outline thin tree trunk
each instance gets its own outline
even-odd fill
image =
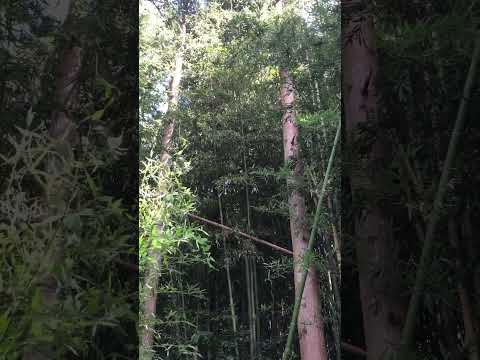
[[[420,261],[417,271],[415,283],[412,295],[410,301],[405,326],[402,333],[402,343],[407,351],[411,348],[415,337],[415,332],[416,322],[421,306],[422,294],[424,290],[429,267],[432,259],[433,251],[434,236],[439,219],[444,197],[446,192],[450,176],[451,168],[454,164],[455,156],[456,158],[458,144],[460,140],[466,118],[466,113],[468,104],[476,76],[478,63],[480,59],[480,36],[477,36],[470,66],[467,76],[453,131],[450,140],[446,157],[435,197],[426,230],[425,238]]]
[[[182,17],[179,21],[181,43],[180,48],[177,52],[175,58],[175,66],[169,86],[168,103],[167,113],[170,113],[176,110],[178,103],[181,81],[183,73],[184,53],[184,49],[186,42],[187,31],[185,19]],[[161,144],[162,144],[161,162],[165,164],[169,162],[171,155],[171,147],[173,135],[176,125],[175,117],[171,117],[169,122],[164,131]]]
[[[249,321],[250,329],[250,354],[252,360],[256,357],[257,350],[256,346],[258,337],[259,323],[257,316],[258,300],[258,295],[257,291],[258,289],[256,281],[256,265],[255,254],[247,254],[246,256],[247,276],[249,276],[247,283],[249,287],[248,290],[249,300],[248,304],[250,317]],[[244,141],[242,155],[245,180],[245,196],[247,216],[247,232],[251,232],[252,225],[251,220],[250,198],[249,193],[246,154],[246,146],[244,129],[244,125],[242,121],[241,127],[242,137]],[[254,246],[252,243],[252,247],[254,250]]]
[[[333,210],[333,204],[332,197],[330,192],[326,193],[327,206],[330,217],[331,224],[336,256],[339,275],[341,274],[341,240],[338,234],[336,221],[336,217]],[[326,127],[322,119],[322,132],[325,145],[327,141]],[[325,159],[323,153],[321,155],[321,162],[322,172],[325,173]],[[317,92],[318,102],[320,101],[318,89],[318,84],[315,79],[315,85]]]
[[[249,275],[248,283],[249,287],[248,294],[250,296],[249,301],[250,310],[249,308],[250,319],[249,321],[250,327],[250,340],[251,356],[252,360],[256,358],[257,354],[257,346],[256,321],[255,292],[256,290],[254,282],[255,278],[254,271],[255,271],[254,264],[254,255],[250,254],[246,256],[246,260],[248,268],[248,277]]]
[[[468,281],[466,272],[467,262],[465,256],[464,244],[461,244],[458,238],[458,227],[455,220],[452,216],[448,222],[449,238],[452,245],[457,250],[456,267],[459,278],[458,285],[458,292],[462,309],[464,327],[465,331],[465,347],[466,345],[469,360],[479,360],[478,328],[478,324],[474,312],[474,305],[471,298],[472,288],[470,282]]]
[[[471,220],[471,207],[470,200],[466,200],[466,203],[463,211],[462,218],[462,238],[464,239],[466,251],[468,255],[468,262],[474,262],[478,259],[480,247],[477,239],[474,235],[473,228]],[[472,276],[473,286],[473,290],[476,297],[480,294],[480,272],[476,271]],[[479,344],[480,342],[480,333],[479,336]],[[480,326],[479,328],[479,334],[480,332]]]
[[[252,297],[251,295],[252,291],[250,271],[250,267],[249,256],[245,255],[244,259],[245,267],[245,274],[247,285],[247,297],[248,309],[247,314],[248,312],[249,335],[249,343],[250,359],[253,360],[255,357],[255,350],[254,331],[253,316],[252,311],[253,307],[252,302]]]
[[[330,219],[334,244],[334,249],[337,261],[338,273],[341,274],[341,240],[338,234],[336,222],[336,217],[333,210],[332,197],[329,191],[326,195],[326,199],[328,212]],[[325,165],[325,161],[323,152],[320,157],[321,167],[322,174],[325,174],[326,169]],[[325,126],[322,121],[323,135],[325,145],[327,141]]]
[[[57,76],[56,94],[60,96],[57,106],[52,115],[52,121],[48,132],[57,143],[56,149],[59,155],[62,156],[67,163],[73,160],[73,148],[78,140],[75,122],[68,113],[70,106],[74,100],[71,90],[78,85],[78,78],[81,67],[81,48],[77,47],[73,47],[64,51]],[[69,196],[66,189],[52,186],[47,188],[46,200],[51,210],[50,215],[62,213],[68,210]],[[58,303],[57,292],[57,281],[52,273],[46,272],[40,281],[39,286],[42,295],[43,303],[47,308],[52,308]],[[56,238],[52,240],[51,260],[52,264],[58,264],[64,258],[63,253],[63,240],[61,233],[57,233]],[[48,359],[54,356],[53,351],[50,346],[43,349],[37,348],[28,350],[24,355],[23,360],[33,360]],[[60,176],[60,182],[63,173],[66,171],[62,160],[52,158],[48,166],[51,174]],[[72,85],[66,86],[67,81]],[[69,102],[63,101],[68,98]]]
[[[327,203],[329,215],[330,215],[332,231],[335,248],[335,252],[337,260],[339,275],[341,274],[341,245],[336,223],[336,219],[335,215],[333,211],[332,198],[330,193],[326,194],[327,199]],[[319,87],[317,79],[313,78],[311,71],[308,66],[307,69],[310,80],[309,84],[311,89],[313,101],[318,110],[321,110],[321,101]],[[320,159],[321,163],[320,165],[322,173],[326,172],[325,171],[325,158],[323,153],[320,153]],[[326,131],[326,127],[322,119],[322,133],[325,145],[327,141]],[[307,62],[309,62],[309,56],[308,51],[306,54]],[[312,82],[315,85],[312,88]]]
[[[276,358],[277,354],[277,344],[278,330],[276,312],[276,301],[273,284],[273,279],[272,281],[269,277],[270,286],[271,306],[271,316],[270,339],[272,346],[272,353],[275,358]]]
[[[363,125],[368,129],[378,127],[377,112],[377,91],[376,86],[377,58],[372,16],[367,13],[366,3],[360,0],[342,0],[342,7],[344,18],[344,32],[342,57],[344,110],[348,153],[351,157],[349,162],[352,167],[349,175],[354,206],[355,226],[354,237],[358,267],[364,332],[368,360],[379,360],[396,349],[400,343],[404,314],[404,306],[399,300],[399,275],[397,267],[398,260],[394,245],[392,221],[380,204],[378,193],[382,186],[381,172],[378,167],[386,161],[386,149],[376,134],[371,136],[374,140],[372,145],[360,155],[358,146],[363,140],[360,130]]]
[[[185,292],[183,287],[182,276],[182,265],[183,259],[182,257],[182,262],[180,262],[179,269],[180,273],[176,275],[178,284],[178,287],[180,291],[180,301],[182,313],[182,317],[183,323],[182,325],[183,329],[183,338],[182,340],[186,342],[188,338],[187,331],[187,317],[185,299]]]
[[[341,280],[341,238],[340,238],[335,219],[335,215],[333,211],[331,195],[327,195],[327,199],[328,209],[331,216],[332,237],[333,237],[336,262],[337,267],[339,276],[339,280]]]
[[[299,133],[295,115],[295,89],[293,81],[288,69],[282,67],[280,74],[282,82],[281,95],[281,103],[283,111],[282,123],[283,135],[284,159],[286,165],[291,169],[290,178],[288,182],[288,198],[290,217],[290,227],[294,259],[294,276],[296,293],[298,292],[300,283],[302,279],[302,269],[303,257],[308,246],[309,235],[306,220],[305,199],[301,189],[301,180],[303,176],[303,164],[300,153],[299,138]],[[299,336],[301,356],[302,360],[327,360],[327,354],[324,333],[324,328],[315,267],[311,266],[305,284],[304,295],[298,317],[297,327]]]
[[[254,292],[255,296],[254,298],[255,320],[255,327],[256,341],[260,341],[260,317],[258,316],[259,304],[258,280],[257,277],[257,261],[256,257],[253,257],[253,276]]]
[[[154,331],[155,325],[158,284],[162,257],[159,250],[155,248],[151,248],[148,252],[148,258],[152,260],[146,270],[142,296],[144,297],[144,303],[141,311],[143,318],[142,323],[141,345],[140,360],[148,360],[152,359],[153,355]],[[175,66],[172,78],[170,82],[168,102],[168,113],[172,112],[177,107],[183,69],[184,55],[184,49],[186,41],[186,25],[185,20],[182,16],[179,21],[181,41],[181,45],[177,52],[175,59]],[[162,143],[161,162],[167,167],[171,157],[171,147],[173,135],[175,128],[175,119],[172,117],[163,134]],[[159,224],[157,229],[160,234],[163,230],[163,226]]]
[[[56,103],[52,113],[52,118],[48,130],[50,135],[56,143],[56,149],[59,155],[63,157],[65,162],[53,158],[49,160],[48,170],[51,175],[58,176],[60,181],[66,170],[63,165],[73,160],[73,147],[77,144],[78,138],[75,121],[69,113],[78,100],[74,91],[77,87],[82,64],[81,48],[73,45],[66,48],[61,55],[56,75],[55,87]],[[38,285],[44,306],[52,310],[57,305],[59,300],[57,296],[58,288],[57,280],[50,269],[61,262],[64,257],[63,239],[59,231],[52,243],[50,263],[47,271],[39,280]],[[70,200],[70,195],[64,187],[49,186],[45,195],[45,199],[50,208],[50,216],[67,211]],[[55,357],[55,351],[51,345],[41,347],[27,348],[23,355],[23,360],[41,360]],[[71,5],[69,1],[67,7],[68,11],[59,19],[62,23],[68,18]],[[33,94],[32,109],[40,94]],[[42,74],[45,64],[40,64],[40,76]],[[34,81],[34,85],[39,85],[41,79]],[[40,89],[34,87],[34,92]],[[47,8],[46,13],[51,10]]]
[[[153,358],[153,347],[154,329],[155,325],[154,323],[156,312],[156,305],[158,281],[162,259],[161,255],[159,251],[152,252],[151,256],[153,260],[150,264],[144,282],[145,282],[143,295],[144,299],[142,314],[144,316],[143,323],[143,328],[141,340],[140,359],[145,360]]]
[[[225,230],[222,230],[222,235],[225,254],[225,265],[229,295],[229,300],[233,332],[234,336],[234,342],[236,358],[240,360],[237,338],[237,320],[235,311],[235,307],[233,293],[231,277],[230,272],[230,260],[227,253],[227,246]],[[223,225],[224,222],[222,204],[220,194],[218,197],[220,217],[220,223]]]
[[[302,262],[302,267],[299,281],[296,285],[296,294],[292,317],[289,327],[288,336],[283,355],[281,360],[287,360],[289,357],[293,341],[294,333],[296,327],[296,322],[299,318],[300,306],[302,303],[303,294],[306,286],[307,277],[311,267],[311,258],[305,256],[313,254],[315,240],[318,230],[320,215],[322,208],[322,202],[326,191],[326,187],[329,180],[329,176],[333,162],[337,145],[339,141],[341,127],[339,123],[332,150],[323,182],[321,191],[319,196],[319,200],[316,207],[313,223],[311,230],[309,239],[304,254],[304,258]]]

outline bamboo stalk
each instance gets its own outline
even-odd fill
[[[235,233],[251,240],[258,243],[262,244],[289,255],[293,256],[292,251],[266,241],[254,236],[250,235],[246,233],[218,223],[211,220],[206,219],[196,215],[188,213],[187,216],[195,220],[214,226],[221,228],[230,232]]]
[[[332,166],[336,148],[340,137],[341,123],[339,123],[337,129],[336,135],[328,163],[317,207],[306,253],[307,254],[312,252],[315,242],[315,237],[320,218],[320,214],[324,197]],[[296,297],[291,321],[286,346],[281,360],[287,360],[289,357],[297,324],[301,301],[302,298],[308,272],[310,257],[306,256],[304,258],[304,268],[299,285],[299,289]]]
[[[225,265],[227,277],[227,280],[229,295],[230,310],[231,314],[232,326],[234,335],[234,339],[236,358],[240,360],[237,339],[237,328],[235,308],[233,297],[232,281],[231,280],[229,260],[226,253],[227,251],[226,240],[226,236],[224,230],[222,233],[224,249],[225,253]],[[218,199],[220,215],[220,219],[222,226],[224,221],[223,216],[223,211],[222,207],[221,198],[219,194]]]
[[[254,342],[252,339],[253,335],[252,320],[252,305],[251,288],[250,267],[248,255],[244,257],[245,269],[245,274],[247,285],[248,316],[249,334],[249,342],[250,360],[254,360]]]
[[[454,162],[466,117],[467,106],[471,95],[480,56],[480,37],[477,37],[471,63],[465,84],[462,98],[448,148],[445,162],[442,171],[432,210],[429,219],[422,251],[420,264],[418,268],[413,292],[410,301],[405,324],[402,334],[402,343],[404,351],[408,351],[412,346],[415,334],[415,328],[421,303],[422,294],[425,288],[426,279],[433,252],[434,235],[442,207],[443,199],[447,189],[450,172]]]
[[[256,265],[254,256],[247,253],[246,257],[247,275],[250,278],[247,280],[249,301],[248,303],[249,307],[250,321],[249,320],[250,332],[250,344],[251,358],[255,359],[257,350],[256,347],[258,336],[259,323],[257,319],[257,295],[256,272]],[[244,126],[243,120],[242,118],[241,129],[243,143],[242,156],[243,160],[245,187],[245,196],[247,216],[247,231],[250,232],[252,227],[250,206],[249,189],[247,171],[246,146]]]
[[[477,331],[478,327],[475,320],[474,309],[470,295],[469,288],[465,275],[461,273],[463,269],[467,268],[464,249],[458,237],[456,220],[453,217],[448,219],[448,226],[449,238],[452,245],[457,251],[456,262],[456,266],[459,277],[457,288],[457,290],[462,309],[464,328],[465,332],[464,337],[464,342],[467,348],[468,356],[468,360],[479,360],[479,352]]]
[[[215,222],[192,214],[186,214],[190,217],[195,220],[214,226],[221,228],[228,231],[237,233],[252,240],[263,244],[264,245],[271,247],[276,250],[287,254],[293,256],[292,252],[288,250],[260,239],[229,227]],[[345,350],[352,353],[357,355],[366,356],[366,351],[358,346],[352,345],[344,341],[341,342],[341,347]]]

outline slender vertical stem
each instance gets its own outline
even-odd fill
[[[161,256],[159,249],[152,247],[148,249],[148,258],[153,260],[146,270],[146,274],[143,281],[143,288],[145,289],[144,298],[144,304],[140,310],[144,324],[141,332],[140,357],[143,360],[149,360],[153,358],[153,353],[151,349],[154,342],[154,323],[156,315],[156,309],[158,282],[158,270],[156,265]],[[169,86],[168,105],[167,115],[177,106],[180,91],[180,87],[183,71],[184,55],[187,33],[186,23],[184,16],[177,19],[180,30],[181,44],[175,56],[175,66]],[[176,124],[175,119],[172,118],[164,131],[161,142],[162,143],[161,162],[167,166],[170,162],[173,136]],[[159,225],[160,234],[163,228]]]
[[[464,248],[463,244],[461,244],[458,235],[458,226],[454,217],[450,217],[448,221],[448,229],[450,241],[453,247],[457,249],[456,264],[456,268],[459,278],[457,289],[462,309],[464,327],[465,333],[464,337],[465,341],[464,342],[467,349],[469,360],[479,360],[479,356],[478,337],[477,333],[478,325],[475,320],[474,307],[471,300],[471,287],[465,275],[466,263]]]
[[[249,278],[248,282],[249,286],[249,301],[248,303],[251,307],[249,311],[250,317],[250,329],[251,353],[252,359],[256,356],[256,344],[258,336],[257,331],[259,326],[256,314],[257,304],[257,292],[255,259],[254,255],[246,255],[246,263],[248,267],[248,272]],[[245,188],[245,196],[247,215],[247,232],[251,232],[251,216],[249,192],[248,179],[246,155],[246,150],[247,150],[244,126],[243,119],[241,125],[241,130],[243,142],[243,148],[242,153]]]
[[[251,285],[250,268],[250,264],[249,260],[248,255],[244,257],[245,267],[245,275],[247,283],[247,291],[248,311],[249,333],[250,342],[249,347],[250,345],[250,358],[253,360],[254,358],[255,351],[254,346],[255,346],[253,338],[253,334],[252,319],[253,318],[252,313],[252,305],[251,296],[252,290]]]
[[[186,341],[187,339],[187,318],[185,302],[185,293],[183,288],[182,275],[182,262],[180,262],[179,268],[179,272],[181,272],[177,275],[177,279],[180,292],[180,301],[182,310],[183,330],[183,340]]]
[[[247,232],[251,232],[251,221],[250,200],[249,195],[248,176],[247,172],[246,151],[246,145],[244,129],[243,122],[242,124],[242,137],[244,142],[243,145],[242,157],[243,159],[243,166],[245,186],[245,198],[246,202],[247,218]]]
[[[317,232],[323,200],[327,184],[329,180],[331,170],[336,149],[340,136],[341,123],[339,123],[337,129],[336,135],[328,163],[318,203],[315,214],[313,225],[311,231],[307,249],[304,259],[304,269],[301,278],[296,296],[292,318],[290,323],[287,341],[283,355],[281,360],[286,360],[289,358],[294,336],[302,298],[310,263],[310,254],[312,253],[315,242],[315,236]]]
[[[257,340],[256,325],[256,320],[255,293],[255,289],[254,278],[255,280],[254,271],[255,271],[254,266],[254,260],[255,262],[254,256],[249,256],[248,259],[250,266],[250,284],[251,288],[250,295],[251,293],[252,315],[252,320],[251,318],[252,326],[252,339],[254,351],[254,357],[256,357],[257,350],[256,345]]]
[[[410,301],[405,324],[402,334],[402,341],[405,351],[408,351],[412,346],[415,335],[415,328],[421,303],[422,294],[424,290],[429,267],[432,257],[435,231],[439,220],[442,208],[444,196],[446,192],[451,171],[457,152],[458,144],[460,140],[466,117],[467,106],[470,98],[477,70],[477,66],[480,59],[480,37],[477,36],[473,55],[464,88],[463,93],[453,131],[451,136],[446,158],[441,175],[440,180],[427,226],[424,245],[422,250],[421,259],[417,272],[416,279],[412,295]]]
[[[254,303],[255,315],[255,321],[256,330],[255,332],[257,341],[259,338],[260,340],[260,319],[258,315],[259,303],[258,280],[257,282],[257,267],[256,258],[253,258],[253,279],[254,289],[255,299]]]
[[[271,317],[270,336],[270,340],[272,344],[273,348],[273,352],[274,356],[276,356],[277,350],[277,342],[275,338],[276,338],[277,334],[276,318],[275,314],[276,308],[276,303],[273,284],[273,280],[271,278],[270,272],[268,275],[268,280],[270,284],[271,307]]]
[[[225,230],[222,230],[223,243],[224,247],[225,255],[225,265],[229,295],[230,310],[231,314],[232,325],[234,336],[234,342],[235,348],[236,358],[239,359],[239,352],[237,340],[237,326],[235,308],[230,270],[230,260],[227,253],[227,246]],[[220,221],[223,226],[223,222],[224,223],[221,197],[219,194],[218,199],[220,215]]]

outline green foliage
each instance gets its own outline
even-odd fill
[[[411,7],[397,2],[380,1],[371,6],[374,15],[379,64],[378,85],[380,127],[372,129],[375,133],[366,134],[369,139],[380,138],[384,145],[385,161],[371,168],[379,178],[378,183],[373,184],[371,193],[364,193],[361,201],[378,200],[382,205],[382,212],[392,219],[392,237],[394,241],[398,275],[402,277],[399,292],[405,292],[407,305],[419,266],[425,229],[430,220],[433,204],[453,127],[462,97],[462,92],[469,69],[474,41],[477,37],[479,8],[478,2],[459,1],[424,2]],[[412,318],[416,332],[414,342],[415,353],[403,356],[415,358],[451,358],[464,356],[463,331],[465,325],[458,297],[458,283],[471,284],[475,276],[459,275],[465,265],[455,266],[456,261],[471,261],[475,255],[465,254],[463,260],[454,250],[468,249],[468,253],[477,248],[463,227],[466,221],[478,221],[478,211],[462,212],[474,204],[478,204],[477,186],[472,176],[478,169],[478,161],[472,161],[478,138],[478,127],[473,120],[477,114],[478,92],[474,92],[469,100],[466,127],[462,132],[461,148],[452,168],[453,175],[448,182],[445,200],[438,212],[439,220],[434,236],[433,257],[425,277],[426,288],[422,291],[421,312]],[[454,232],[462,238],[460,247],[452,246],[447,224],[452,221],[458,225]],[[466,290],[472,299],[478,298],[478,285]],[[348,248],[353,242],[346,230],[344,243]],[[345,336],[355,333],[347,326]],[[361,342],[364,336],[360,334],[353,339]],[[349,312],[344,323],[352,323]],[[357,206],[354,199],[349,205]],[[351,288],[350,279],[345,287]],[[345,221],[347,230],[351,222]],[[349,264],[349,256],[344,263]],[[357,310],[355,316],[362,314]],[[361,142],[368,147],[367,141]],[[402,151],[405,155],[397,156]]]
[[[208,255],[209,251],[209,244],[205,237],[206,233],[198,227],[191,226],[186,223],[187,213],[194,213],[194,200],[191,190],[181,184],[181,178],[189,168],[190,164],[179,160],[172,166],[167,167],[160,162],[152,159],[142,161],[139,204],[139,216],[140,234],[139,240],[140,250],[140,262],[142,266],[146,260],[148,249],[153,248],[159,249],[161,253],[166,255],[166,262],[169,255],[175,256],[179,251],[183,251],[187,249]],[[159,224],[161,224],[162,231],[159,233]],[[212,259],[206,258],[208,262]]]
[[[201,256],[208,260],[207,252],[193,251],[193,238],[187,243],[182,242],[187,225],[184,214],[195,209],[204,217],[219,222],[218,195],[222,197],[225,224],[246,232],[249,212],[252,226],[250,232],[286,248],[291,248],[286,195],[286,180],[288,173],[284,166],[279,98],[279,66],[291,66],[299,96],[296,108],[301,128],[301,142],[306,171],[299,188],[306,194],[308,208],[313,209],[324,170],[320,165],[321,154],[329,153],[339,115],[339,24],[335,7],[306,0],[304,11],[297,3],[282,17],[265,1],[209,1],[207,5],[187,17],[187,37],[184,68],[178,109],[166,112],[165,104],[170,76],[179,42],[173,41],[177,30],[172,16],[164,12],[159,14],[154,9],[141,19],[144,23],[140,39],[141,57],[140,84],[142,155],[146,168],[157,169],[157,197],[143,201],[140,220],[143,267],[147,263],[146,250],[150,241],[160,247],[167,260],[162,261],[161,283],[157,331],[157,356],[181,357],[181,344],[197,346],[201,355],[230,360],[237,340],[241,357],[248,353],[249,326],[246,314],[245,273],[243,258],[247,253],[254,255],[257,263],[259,301],[260,337],[257,344],[259,359],[278,358],[284,340],[287,318],[293,300],[292,262],[236,236],[227,237],[229,252],[222,251],[222,235],[218,232],[208,235],[209,251],[218,260],[219,253],[230,259],[234,303],[238,319],[238,332],[234,338],[224,269],[209,269],[201,263]],[[160,141],[165,125],[175,118],[174,149],[183,153],[176,157],[178,164],[184,157],[191,165],[185,173],[183,165],[176,164],[168,170],[155,162],[161,152]],[[206,290],[202,299],[186,291],[183,308],[180,288],[187,289],[187,283]],[[327,188],[337,204],[339,172],[335,166],[333,179]],[[329,231],[330,221],[339,221],[336,211],[332,217],[322,214],[320,223]],[[161,216],[167,229],[156,234],[156,219]],[[181,261],[190,262],[196,253],[199,257],[195,265],[180,265]],[[327,326],[329,334],[338,320],[334,315]],[[332,247],[325,243],[325,251],[330,254]],[[250,198],[247,212],[246,193]],[[197,206],[193,207],[193,192]],[[271,294],[263,287],[268,284]],[[338,309],[330,305],[332,313]]]
[[[213,267],[213,260],[210,255],[210,245],[205,232],[198,227],[188,222],[187,214],[194,211],[193,195],[189,189],[182,185],[181,178],[188,169],[190,164],[179,159],[171,166],[167,166],[153,159],[147,159],[142,163],[141,172],[139,207],[140,216],[139,221],[140,232],[139,243],[140,266],[142,274],[148,266],[152,266],[149,256],[153,248],[160,251],[162,262],[160,266],[157,315],[155,349],[157,358],[180,359],[187,359],[198,353],[198,325],[190,312],[185,306],[185,302],[204,300],[204,291],[195,283],[190,282],[187,275],[190,270],[202,265]]]
[[[7,184],[2,188],[0,214],[2,221],[0,228],[2,263],[0,293],[2,300],[0,307],[1,322],[0,358],[18,359],[25,347],[53,344],[57,347],[56,357],[85,356],[91,354],[100,333],[107,327],[116,332],[122,330],[123,322],[135,321],[136,315],[131,306],[130,294],[118,276],[116,261],[131,250],[129,243],[132,226],[124,219],[129,217],[120,200],[100,194],[94,179],[99,160],[94,155],[96,151],[92,148],[88,150],[89,156],[74,162],[63,173],[49,173],[44,170],[54,156],[59,156],[43,131],[38,128],[30,129],[19,129],[19,134],[9,137],[13,150],[12,156],[3,163],[8,170]],[[59,302],[51,308],[44,306],[39,283],[44,273],[53,273],[59,288]],[[48,204],[43,198],[52,190],[61,188],[69,196],[64,200],[56,194]],[[61,261],[55,261],[56,255],[61,247],[63,255]],[[103,162],[109,157],[103,155]],[[24,184],[30,184],[28,190]]]
[[[129,21],[127,1],[75,1],[70,22],[66,25],[49,16],[45,10],[47,2],[34,0],[23,2],[1,2],[0,11],[0,109],[2,136],[0,140],[0,255],[2,266],[0,270],[0,359],[20,359],[27,348],[55,347],[54,358],[113,358],[136,352],[135,329],[137,314],[133,305],[137,296],[136,283],[128,280],[128,273],[120,263],[133,256],[137,221],[132,215],[136,174],[131,174],[131,160],[136,158],[135,152],[125,154],[124,143],[135,144],[131,93],[137,87],[131,76],[132,61],[128,57],[129,38],[138,30]],[[83,49],[84,59],[78,84],[78,102],[70,115],[79,127],[79,144],[71,150],[68,145],[53,141],[46,134],[55,105],[55,69],[64,49],[73,42]],[[44,281],[46,274],[52,275],[57,303],[50,307],[46,301]],[[123,73],[120,80],[117,71],[121,66]]]

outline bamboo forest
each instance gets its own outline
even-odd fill
[[[1,0],[0,13],[0,360],[94,359],[105,360],[480,360],[480,160],[479,85],[480,37],[480,2],[476,0],[127,0]]]
[[[292,352],[303,359],[324,359],[337,357],[340,350],[339,274],[340,178],[338,156],[330,156],[339,139],[340,119],[340,12],[335,2],[196,1],[140,1],[140,136],[141,140],[140,219],[141,312],[141,359],[281,359],[288,338]],[[299,288],[311,234],[316,242],[309,251],[310,275],[304,283],[304,301],[298,312],[299,331],[304,334],[298,344],[296,336],[289,335],[295,292]]]

